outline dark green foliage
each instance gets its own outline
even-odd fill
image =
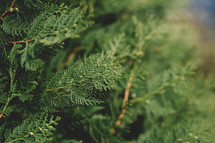
[[[57,125],[57,122],[61,119],[58,117],[55,119],[54,120],[52,116],[50,119],[47,115],[35,115],[36,117],[31,116],[24,120],[24,121],[21,125],[14,128],[12,132],[8,134],[5,138],[6,138],[5,142],[10,143],[17,142],[49,142],[53,141],[53,134],[52,132],[56,129],[52,126],[55,125]]]
[[[101,143],[135,142],[146,143],[175,143],[179,142],[190,143],[214,142],[214,132],[213,98],[215,84],[211,77],[204,78],[195,73],[196,66],[193,45],[189,40],[188,28],[177,25],[174,21],[179,19],[174,9],[178,3],[168,0],[50,0],[17,0],[10,11],[0,18],[0,142],[23,142],[36,143],[45,142],[68,143],[94,142]],[[0,9],[0,15],[4,13],[13,2],[9,0],[1,0]],[[125,92],[129,91],[128,101],[123,105]]]

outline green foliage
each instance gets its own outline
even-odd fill
[[[115,82],[120,75],[120,67],[115,63],[113,61],[109,56],[103,54],[99,55],[93,55],[88,58],[84,58],[82,63],[80,60],[75,63],[66,70],[57,72],[50,77],[45,83],[45,92],[41,99],[42,106],[47,105],[43,108],[47,110],[51,108],[62,107],[74,105],[90,105],[99,104],[103,102],[98,98],[108,94],[108,90],[114,87]]]
[[[174,24],[181,18],[174,9],[177,2],[168,0],[79,0],[24,0],[15,2],[13,8],[0,18],[0,142],[37,142],[78,143],[84,142],[109,143],[133,142],[148,143],[173,143],[181,142],[188,143],[213,142],[215,130],[213,122],[215,118],[213,105],[214,83],[211,77],[203,77],[196,73],[195,52],[191,41],[186,26]],[[12,4],[12,0],[1,0],[0,15],[4,13]],[[128,102],[124,98],[129,91]]]
[[[12,132],[7,135],[6,138],[5,142],[9,143],[18,142],[40,142],[50,142],[54,139],[52,139],[53,133],[52,133],[55,129],[53,126],[57,125],[57,122],[61,119],[58,117],[55,119],[52,118],[54,117],[48,118],[48,116],[46,115],[41,115],[37,117],[31,116],[26,119],[25,119],[21,125],[14,128]]]

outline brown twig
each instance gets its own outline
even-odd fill
[[[61,67],[64,68],[70,61],[75,55],[77,53],[78,49],[76,47],[67,57],[66,61],[64,63]]]
[[[10,100],[9,96],[8,99],[5,105],[1,114],[0,115],[0,120],[4,114],[5,111],[10,101]]]
[[[0,17],[0,19],[6,14],[10,11],[12,10],[12,8],[14,5],[16,1],[17,0],[14,0],[11,5],[9,9],[4,12]]]
[[[23,41],[8,41],[14,44],[23,43],[28,43],[32,41],[37,40],[39,38],[34,38],[29,40]]]
[[[133,72],[129,78],[129,82],[128,80],[127,86],[124,93],[123,108],[124,108],[119,116],[117,122],[116,120],[115,128],[119,126],[121,124],[121,120],[120,120],[124,115],[126,112],[126,107],[125,109],[126,105],[127,101],[128,101],[130,88],[131,88],[131,83],[133,80],[134,73],[133,75]],[[111,130],[112,133],[115,133],[115,129],[113,127]]]

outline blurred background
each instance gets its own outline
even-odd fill
[[[187,19],[191,27],[193,34],[192,34],[196,39],[195,44],[196,42],[197,53],[199,58],[198,61],[199,66],[198,70],[206,75],[209,74],[214,74],[215,72],[215,47],[214,49],[215,41],[215,1],[213,0],[188,0],[185,7],[187,13],[186,14]]]

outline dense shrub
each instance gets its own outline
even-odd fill
[[[126,142],[153,143],[165,143],[182,142],[186,143],[213,142],[213,106],[214,82],[211,77],[205,78],[195,73],[195,57],[192,40],[190,40],[188,29],[183,23],[179,24],[180,14],[175,11],[178,2],[169,0],[49,0],[1,0],[0,10],[0,66],[0,142],[55,142],[60,143],[87,142],[109,143]]]

